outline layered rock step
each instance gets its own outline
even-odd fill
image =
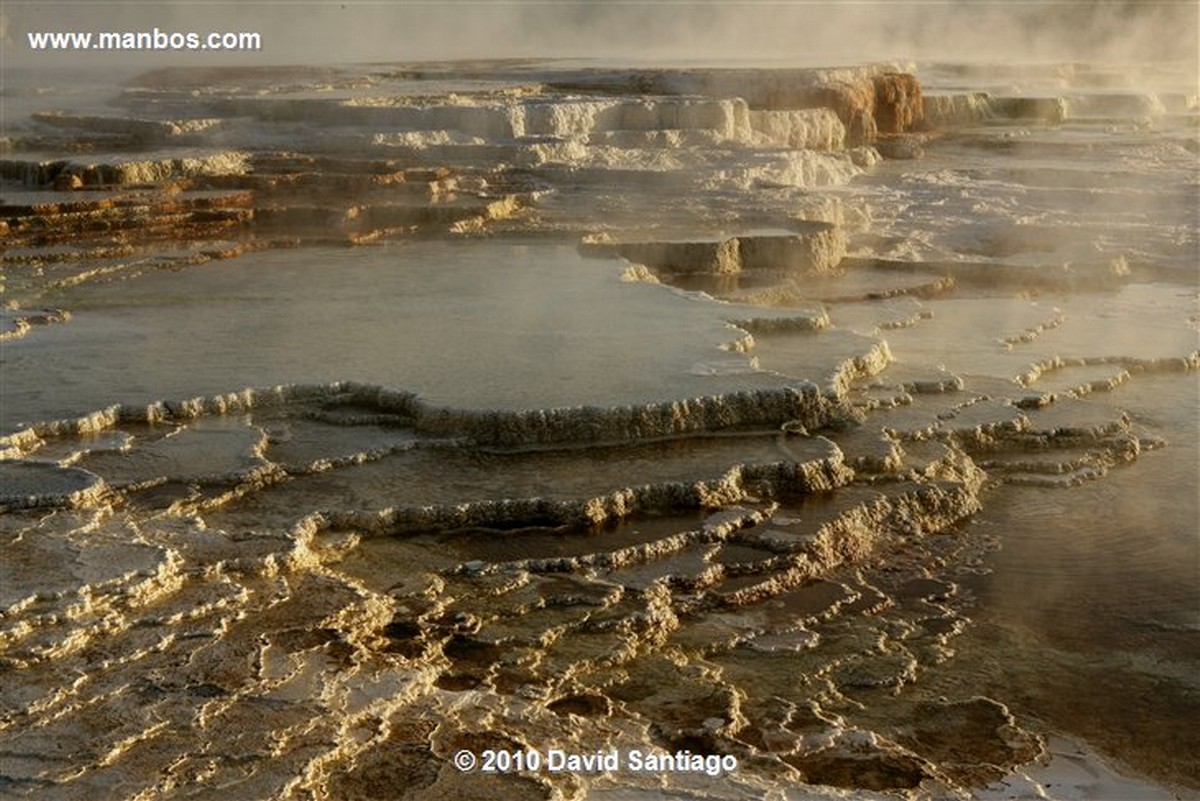
[[[654,269],[684,274],[732,275],[748,271],[763,273],[790,273],[829,272],[838,266],[845,252],[844,234],[836,225],[818,222],[795,223],[791,233],[742,235],[714,241],[650,242],[608,242],[601,239],[584,240],[583,247],[586,252],[614,253],[631,261]]]

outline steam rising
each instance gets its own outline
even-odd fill
[[[407,3],[399,6],[370,3],[280,4],[274,3],[202,4],[6,4],[5,60],[10,65],[134,60],[156,64],[214,63],[212,54],[160,53],[31,53],[24,40],[25,32],[43,30],[244,30],[263,33],[263,51],[220,55],[221,63],[290,64],[528,57],[572,57],[650,61],[777,60],[805,63],[911,58],[983,61],[1012,59],[1129,61],[1197,59],[1198,6],[1190,2],[1093,2],[1007,3],[697,3],[621,4],[505,2]]]
[[[1049,730],[1069,732],[1153,778],[1200,787],[1187,747],[1196,720],[1198,339],[1197,2],[865,3],[536,2],[35,4],[0,0],[0,343],[0,667],[0,786],[26,797],[192,797],[204,789],[255,798],[595,798],[691,794],[696,776],[495,776],[453,770],[445,754],[553,743],[581,752],[656,747],[752,756],[708,798],[857,797],[1153,797],[1070,755],[1077,777],[1031,778]],[[152,31],[261,33],[259,52],[32,52],[28,31]]]

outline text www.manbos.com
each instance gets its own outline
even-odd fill
[[[261,50],[261,35],[257,32],[168,32],[155,28],[148,31],[104,32],[27,32],[27,38],[30,50],[70,50],[74,51],[97,50],[251,50]]]

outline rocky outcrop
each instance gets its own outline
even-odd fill
[[[817,429],[837,414],[838,404],[811,384],[633,406],[608,408],[586,407],[516,411],[470,411],[427,405],[413,394],[370,385],[344,382],[328,385],[293,385],[176,401],[162,401],[143,407],[115,406],[73,419],[43,422],[0,437],[0,456],[16,456],[43,438],[93,433],[131,422],[157,423],[297,404],[317,403],[330,407],[344,406],[357,411],[356,421],[387,422],[433,436],[465,438],[482,445],[524,446],[559,443],[600,443],[650,439],[765,426],[772,429],[792,420]]]
[[[64,322],[70,318],[69,312],[56,309],[23,309],[14,307],[0,309],[0,342],[22,338],[35,326]]]
[[[725,97],[744,98],[752,114],[757,110],[784,111],[822,108],[832,110],[844,126],[848,144],[855,145],[870,143],[879,131],[894,133],[905,132],[920,124],[923,114],[919,83],[913,75],[881,66],[839,69],[717,70],[666,70],[641,72],[636,77],[636,85],[643,90],[675,94],[700,93]],[[573,87],[612,91],[623,83],[615,77],[593,74],[579,77],[577,83],[565,84]]]
[[[35,113],[31,118],[42,125],[75,131],[83,131],[89,134],[116,134],[128,144],[134,146],[150,146],[171,143],[179,144],[202,140],[197,134],[213,134],[224,122],[218,118],[175,120],[164,120],[76,115],[60,113]]]
[[[819,108],[792,110],[752,110],[748,112],[750,128],[767,142],[791,148],[827,150],[842,150],[846,143],[846,127],[833,109]]]
[[[219,151],[210,153],[163,154],[134,157],[115,155],[103,160],[76,160],[30,161],[12,158],[0,160],[0,177],[34,188],[52,185],[65,176],[77,176],[80,182],[76,188],[90,186],[120,186],[132,184],[156,184],[172,179],[244,174],[248,167],[249,154],[239,151]]]
[[[899,134],[919,129],[924,122],[924,109],[920,85],[915,76],[907,73],[894,73],[890,72],[874,76],[875,103],[873,114],[878,132],[882,134]]]
[[[953,94],[927,94],[922,95],[923,113],[927,125],[934,129],[978,123],[994,115],[991,99],[986,92]]]
[[[795,234],[744,235],[705,242],[608,242],[601,240],[585,240],[582,246],[584,252],[614,253],[651,269],[681,274],[733,275],[746,271],[762,273],[819,273],[832,271],[838,266],[845,252],[845,239],[842,230],[836,225],[819,222],[794,223]]]
[[[0,512],[21,509],[49,507],[74,507],[100,504],[109,493],[105,481],[95,474],[75,467],[63,467],[47,464],[4,461],[0,463]]]

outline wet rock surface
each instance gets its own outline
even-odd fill
[[[1072,719],[1072,707],[1027,675],[1070,673],[1018,626],[997,618],[993,569],[1033,519],[1043,542],[1079,538],[1064,514],[1113,503],[1106,486],[1187,484],[1196,367],[1194,152],[1172,145],[1195,102],[1093,87],[1083,66],[1025,76],[1050,96],[992,85],[964,90],[952,66],[817,69],[599,69],[508,63],[332,69],[156,70],[121,88],[106,114],[45,108],[18,122],[0,165],[5,346],[0,447],[0,794],[21,798],[760,798],[801,791],[821,797],[968,797],[1045,754],[1049,731],[1082,732],[1144,774],[1196,786],[1168,719],[1134,749]],[[1163,601],[1128,613],[1170,634],[1135,640],[1157,667],[1136,671],[1184,719],[1196,708],[1187,588],[1168,576]],[[737,770],[526,769],[498,774],[459,770],[457,752],[549,753],[685,753],[731,758]],[[1196,547],[1179,528],[1195,520],[1195,498],[1179,500],[1150,556],[1181,565]],[[1157,127],[1103,128],[1114,115],[1154,117]],[[1096,176],[1116,152],[1129,168]]]

